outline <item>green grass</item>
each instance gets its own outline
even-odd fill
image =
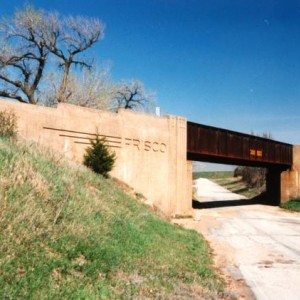
[[[300,198],[296,198],[294,199],[293,199],[285,203],[280,204],[280,208],[281,207],[285,209],[289,209],[288,210],[300,212]]]
[[[216,179],[226,178],[233,177],[233,171],[210,171],[206,172],[194,172],[193,174],[193,178],[194,180],[199,178]]]
[[[194,180],[200,178],[207,178],[231,191],[231,192],[239,194],[244,196],[248,198],[252,198],[260,194],[265,188],[266,187],[258,188],[250,188],[242,181],[241,177],[234,177],[234,171],[216,171],[212,172],[197,172],[193,173],[193,178]]]
[[[210,249],[200,235],[195,232],[174,226],[164,221],[147,207],[127,195],[111,180],[97,175],[81,165],[64,161],[63,158],[46,151],[33,144],[26,144],[1,139],[0,144],[0,289],[1,299],[200,299],[218,299],[223,292],[224,284],[213,268]]]

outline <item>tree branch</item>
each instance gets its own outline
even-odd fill
[[[14,93],[9,93],[4,91],[0,91],[0,96],[12,99],[16,99],[17,100],[20,102],[25,103],[29,103],[25,100],[20,96]]]
[[[21,88],[22,86],[22,85],[21,81],[14,81],[0,74],[0,79],[1,79],[6,82],[11,84],[18,88]]]

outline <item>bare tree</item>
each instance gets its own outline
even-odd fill
[[[151,112],[153,102],[152,95],[146,93],[142,82],[135,80],[114,85],[109,79],[107,72],[95,69],[95,64],[87,60],[83,55],[97,42],[103,38],[104,32],[104,26],[98,19],[78,16],[61,16],[55,12],[48,12],[41,10],[36,10],[31,6],[27,6],[23,9],[17,10],[12,19],[1,19],[0,24],[0,96],[15,99],[21,102],[35,104],[39,103],[51,105],[61,102],[66,102],[89,107],[114,110],[121,108]],[[54,75],[48,72],[53,64],[62,71]],[[71,73],[72,66],[78,66],[82,72]]]
[[[124,82],[120,85],[119,86],[114,96],[114,100],[116,103],[116,108],[122,108],[136,110],[142,110],[146,108],[147,106],[153,102],[153,96],[145,92],[143,83],[142,82],[137,80],[134,80],[130,82]]]
[[[0,68],[0,96],[11,98],[23,102],[28,102],[32,104],[37,104],[36,92],[44,71],[46,60],[49,53],[43,40],[44,36],[45,26],[42,10],[36,11],[31,6],[27,6],[24,10],[17,10],[14,15],[13,20],[3,19],[0,25],[1,39]]]
[[[65,96],[64,102],[85,107],[89,107],[97,109],[110,110],[112,106],[112,98],[117,88],[112,82],[109,75],[109,68],[101,69],[94,67],[92,69],[88,69],[70,76],[65,90]],[[51,106],[56,104],[56,100],[60,91],[60,85],[61,79],[57,78],[57,74],[51,73],[46,78],[47,83],[44,87],[47,91],[46,105]]]
[[[59,65],[63,70],[63,77],[60,86],[58,96],[58,102],[65,102],[68,97],[66,93],[70,70],[72,65],[78,66],[82,68],[86,67],[88,69],[92,67],[86,60],[78,57],[81,53],[85,51],[98,41],[103,38],[104,26],[98,19],[82,17],[79,16],[75,17],[72,16],[60,18],[57,14],[53,14],[49,20],[50,32],[49,36],[45,41],[47,49],[59,59]]]
[[[58,13],[46,12],[42,10],[36,10],[31,6],[27,6],[22,10],[17,10],[12,20],[8,19],[1,20],[0,29],[1,38],[0,45],[2,49],[0,55],[0,96],[11,98],[24,102],[35,104],[40,100],[37,97],[39,85],[44,74],[46,63],[49,63],[49,57],[52,55],[57,58],[59,67],[63,69],[63,75],[60,84],[57,102],[64,102],[67,97],[66,92],[71,66],[77,66],[90,68],[91,64],[81,57],[82,52],[84,52],[103,37],[104,26],[98,19],[83,17],[70,17],[59,16]]]

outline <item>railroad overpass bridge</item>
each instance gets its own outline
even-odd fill
[[[279,204],[281,197],[281,173],[292,168],[293,160],[293,146],[289,144],[265,138],[233,131],[191,122],[187,122],[187,159],[193,161],[198,161],[247,166],[258,167],[263,167],[267,169],[266,184],[266,194],[273,204]]]
[[[192,161],[205,161],[225,164],[244,165],[268,168],[267,183],[268,196],[278,203],[300,195],[300,147],[232,131],[189,122],[184,117],[174,116],[156,116],[125,110],[121,110],[117,113],[86,108],[63,103],[58,104],[57,108],[44,107],[0,99],[0,110],[12,110],[17,114],[19,135],[26,139],[35,141],[62,154],[69,159],[81,162],[86,149],[97,133],[106,138],[107,143],[116,154],[117,159],[111,175],[123,181],[134,188],[136,192],[143,194],[153,205],[162,211],[168,216],[192,215]]]

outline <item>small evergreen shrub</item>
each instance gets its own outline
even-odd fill
[[[91,144],[91,146],[86,149],[86,152],[84,156],[84,162],[83,160],[84,165],[90,168],[96,173],[100,174],[107,178],[108,177],[108,173],[112,170],[116,158],[115,153],[111,153],[108,146],[107,146],[105,138],[100,138],[97,134],[95,139],[90,140]]]
[[[5,111],[0,111],[0,136],[3,137],[15,137],[17,133],[17,118],[14,112],[7,110],[3,110]]]

